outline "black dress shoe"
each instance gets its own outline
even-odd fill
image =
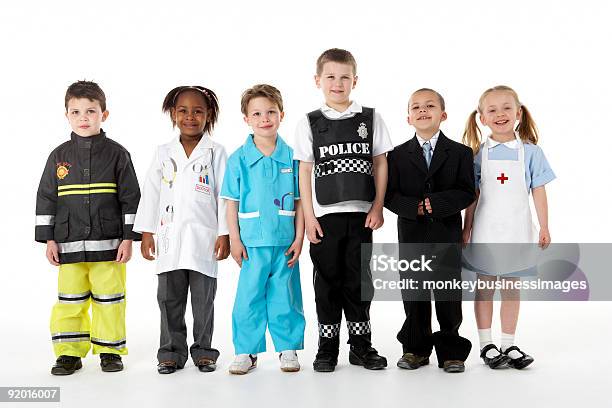
[[[196,367],[197,366],[200,372],[211,372],[215,371],[216,367],[216,362],[213,360],[209,358],[203,357],[204,358],[200,358],[196,363]]]
[[[372,370],[377,370],[384,369],[387,365],[387,361],[385,357],[379,355],[375,349],[371,347],[360,349],[362,348],[351,347],[349,354],[349,360],[350,364],[362,366],[367,369]]]
[[[518,369],[522,369],[530,365],[534,360],[533,358],[522,351],[516,346],[512,346],[505,350],[504,349],[503,355],[509,359],[508,364],[511,367]],[[507,354],[512,351],[516,351],[520,353],[522,357],[516,358],[512,358]]]
[[[56,375],[71,375],[77,370],[81,369],[82,365],[81,358],[73,356],[61,355],[57,359],[51,370],[51,374]]]
[[[109,353],[101,353],[100,356],[101,361],[100,364],[103,372],[115,372],[122,371],[124,367],[122,361],[121,356],[117,354]]]
[[[402,357],[398,360],[397,365],[399,367],[405,369],[413,370],[425,365],[429,365],[429,357],[419,356],[412,353],[404,353]]]
[[[504,354],[493,344],[487,344],[481,351],[480,356],[483,360],[485,364],[489,366],[491,369],[506,368],[510,360],[510,358]],[[497,356],[490,358],[485,355],[490,349],[495,349],[499,353]]]
[[[157,369],[159,374],[171,374],[175,372],[178,369],[177,364],[175,361],[167,360],[168,361],[163,361],[158,364]]]
[[[443,364],[443,370],[448,373],[460,373],[465,371],[465,366],[463,361],[459,360],[446,360]]]
[[[333,372],[337,364],[337,357],[330,353],[322,352],[318,352],[315,359],[313,363],[313,367],[315,371],[320,372]]]

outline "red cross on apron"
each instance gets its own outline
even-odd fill
[[[501,181],[501,184],[505,184],[503,183],[507,180],[509,180],[509,178],[505,176],[504,172],[503,171],[499,177],[496,177],[498,178],[496,179]]]

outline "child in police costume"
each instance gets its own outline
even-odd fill
[[[393,149],[387,129],[380,115],[371,108],[363,107],[349,98],[357,82],[356,63],[350,52],[339,49],[328,49],[317,60],[315,83],[323,92],[325,104],[302,119],[296,129],[295,158],[300,160],[300,190],[304,211],[306,231],[310,244],[310,253],[314,267],[314,284],[319,333],[318,352],[313,365],[315,370],[321,372],[334,371],[339,351],[339,334],[343,309],[348,327],[350,348],[349,363],[371,369],[381,369],[387,366],[387,360],[378,354],[371,344],[370,302],[368,298],[373,289],[368,263],[361,265],[361,243],[372,243],[372,231],[383,225],[383,206],[387,177],[386,152]],[[362,300],[362,286],[367,298]]]
[[[442,275],[438,274],[435,278],[444,280],[461,279],[460,250],[462,223],[461,211],[472,203],[475,198],[472,153],[466,147],[447,138],[440,130],[440,123],[447,118],[444,100],[439,93],[431,89],[423,88],[413,93],[409,100],[407,122],[417,130],[415,136],[392,151],[388,156],[389,179],[384,206],[398,215],[397,225],[399,243],[452,243],[443,253],[440,265],[446,268]],[[464,372],[464,362],[471,349],[470,341],[460,336],[458,330],[462,321],[461,289],[446,291],[434,291],[436,314],[440,327],[439,332],[431,333],[431,291],[422,290],[408,293],[404,300],[406,319],[397,337],[403,348],[403,354],[397,364],[402,369],[416,369],[429,363],[429,357],[434,346],[439,366],[447,372]]]
[[[488,89],[481,95],[477,109],[472,112],[466,125],[463,140],[475,153],[474,168],[478,198],[466,211],[463,235],[463,242],[477,244],[498,243],[505,244],[503,252],[516,252],[525,259],[525,244],[532,243],[546,249],[551,240],[548,225],[548,207],[545,185],[556,178],[541,148],[537,146],[538,134],[536,125],[528,109],[519,100],[517,93],[510,87],[501,85]],[[491,328],[493,311],[493,296],[495,289],[477,289],[474,306],[481,350],[480,355],[486,365],[493,369],[508,367],[522,369],[533,363],[534,359],[515,345],[514,341],[520,306],[520,290],[512,288],[502,288],[501,293],[501,348],[497,347],[492,340]],[[490,283],[497,281],[519,281],[523,275],[530,276],[536,269],[518,270],[494,270],[484,267],[485,269],[476,268],[478,280]],[[475,116],[492,132],[482,143]],[[540,228],[538,233],[533,221],[528,200],[531,193]],[[499,268],[513,269],[505,261]]]
[[[160,346],[157,354],[158,362],[157,370],[161,374],[170,374],[185,367],[189,354],[201,373],[215,371],[219,351],[211,347],[214,323],[214,301],[217,285],[217,261],[229,257],[229,240],[225,218],[225,205],[218,197],[227,157],[223,147],[210,138],[219,113],[219,107],[216,95],[212,90],[201,86],[180,86],[171,90],[163,100],[162,110],[170,115],[173,127],[178,127],[179,135],[169,142],[157,148],[143,187],[143,196],[137,211],[134,229],[143,233],[141,248],[142,256],[148,260],[157,259],[158,288],[157,295],[161,320]],[[188,350],[185,311],[189,289],[191,293],[194,342]]]
[[[35,240],[47,244],[46,257],[52,265],[59,266],[58,283],[58,301],[52,310],[51,323],[52,340],[57,360],[50,372],[55,375],[70,375],[83,366],[81,360],[92,347],[94,354],[100,354],[102,370],[106,372],[122,371],[123,367],[121,356],[127,354],[125,323],[125,265],[132,255],[132,240],[140,240],[132,227],[140,196],[140,191],[130,155],[122,146],[107,137],[100,124],[108,117],[105,94],[96,82],[78,81],[68,87],[65,97],[66,116],[72,129],[70,140],[62,144],[52,151],[47,161],[37,192]],[[91,320],[89,314],[90,302],[92,306]]]
[[[298,258],[301,252],[304,233],[304,224],[298,187],[298,162],[293,159],[293,151],[276,132],[284,115],[282,97],[277,88],[261,83],[245,91],[242,96],[241,109],[245,121],[254,132],[248,136],[244,144],[233,153],[228,160],[221,196],[227,203],[232,256],[241,268],[232,317],[233,340],[237,356],[229,368],[231,374],[247,374],[257,366],[257,354],[266,351],[265,331],[268,326],[276,350],[279,354],[281,371],[294,372],[300,369],[296,351],[303,349],[305,321],[303,311]]]

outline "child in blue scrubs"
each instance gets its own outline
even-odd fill
[[[254,131],[248,136],[244,144],[229,157],[220,197],[227,200],[227,220],[230,233],[231,255],[241,268],[232,319],[233,339],[236,356],[228,371],[234,374],[246,374],[257,366],[257,354],[266,351],[265,331],[268,326],[276,351],[280,352],[281,371],[300,371],[296,350],[302,350],[305,324],[303,312],[298,259],[301,252],[304,234],[303,214],[299,203],[298,174],[298,162],[293,160],[293,151],[276,133],[284,115],[281,93],[274,87],[266,84],[253,86],[242,94],[241,108],[245,121]]]

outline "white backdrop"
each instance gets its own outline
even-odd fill
[[[520,0],[498,4],[486,1],[391,2],[386,0],[341,2],[209,2],[185,0],[178,2],[23,1],[0,4],[0,37],[2,64],[0,79],[0,132],[4,153],[1,164],[5,188],[0,204],[3,217],[1,243],[6,253],[0,280],[0,351],[7,354],[0,369],[0,385],[61,385],[64,405],[77,404],[94,390],[100,375],[93,359],[86,360],[86,372],[62,381],[47,374],[53,360],[48,330],[49,312],[56,296],[56,270],[45,261],[44,246],[33,242],[35,193],[48,152],[67,139],[70,130],[64,115],[63,99],[66,87],[77,79],[95,80],[105,89],[110,115],[103,128],[130,151],[141,182],[155,147],[174,136],[169,119],[161,114],[162,97],[175,85],[204,84],[218,93],[222,111],[213,137],[231,152],[242,143],[248,131],[239,109],[241,91],[256,83],[269,82],[283,92],[286,114],[279,133],[292,145],[295,126],[300,117],[323,102],[313,80],[316,58],[325,48],[348,48],[357,59],[359,80],[353,99],[379,110],[389,127],[394,144],[400,144],[413,134],[405,121],[407,99],[414,89],[431,86],[445,96],[449,118],[441,127],[448,136],[459,141],[465,121],[484,89],[497,84],[511,85],[531,111],[541,132],[541,144],[558,178],[548,186],[552,242],[610,242],[612,196],[609,179],[612,140],[609,136],[610,96],[612,90],[610,52],[612,6],[603,1],[539,2]],[[351,367],[334,374],[336,381],[312,374],[311,362],[316,350],[316,324],[308,248],[305,244],[301,267],[307,327],[307,349],[300,354],[305,371],[294,377],[281,377],[273,354],[262,359],[262,368],[235,388],[237,380],[225,378],[232,352],[230,319],[238,267],[228,260],[220,265],[215,341],[222,354],[219,371],[212,375],[217,392],[207,397],[240,405],[267,394],[271,380],[278,404],[328,401],[376,403],[378,394],[355,393],[361,383],[373,390],[379,385],[392,400],[403,387],[423,387],[416,402],[442,402],[432,389],[450,386],[459,404],[473,404],[478,397],[471,392],[478,384],[487,384],[483,400],[498,401],[493,375],[483,368],[474,349],[465,375],[452,381],[432,368],[403,382],[407,375],[393,366],[401,351],[394,337],[404,316],[400,303],[374,303],[372,313],[375,346],[390,359],[385,382]],[[581,356],[580,363],[568,358],[576,347],[606,349],[610,334],[610,302],[586,304],[525,304],[517,335],[518,344],[539,359],[529,373],[508,373],[502,384],[511,393],[522,389],[530,397],[552,396],[560,404],[601,403],[604,373],[599,355]],[[118,389],[112,403],[149,398],[189,404],[196,400],[193,387],[204,381],[190,369],[171,379],[160,379],[154,370],[158,328],[154,266],[141,259],[137,244],[128,267],[128,356],[124,373],[103,378]],[[374,234],[377,242],[396,240],[395,216],[385,211],[385,226]],[[557,393],[578,378],[592,379],[590,393],[570,396]],[[478,345],[471,304],[465,303],[462,333]]]

